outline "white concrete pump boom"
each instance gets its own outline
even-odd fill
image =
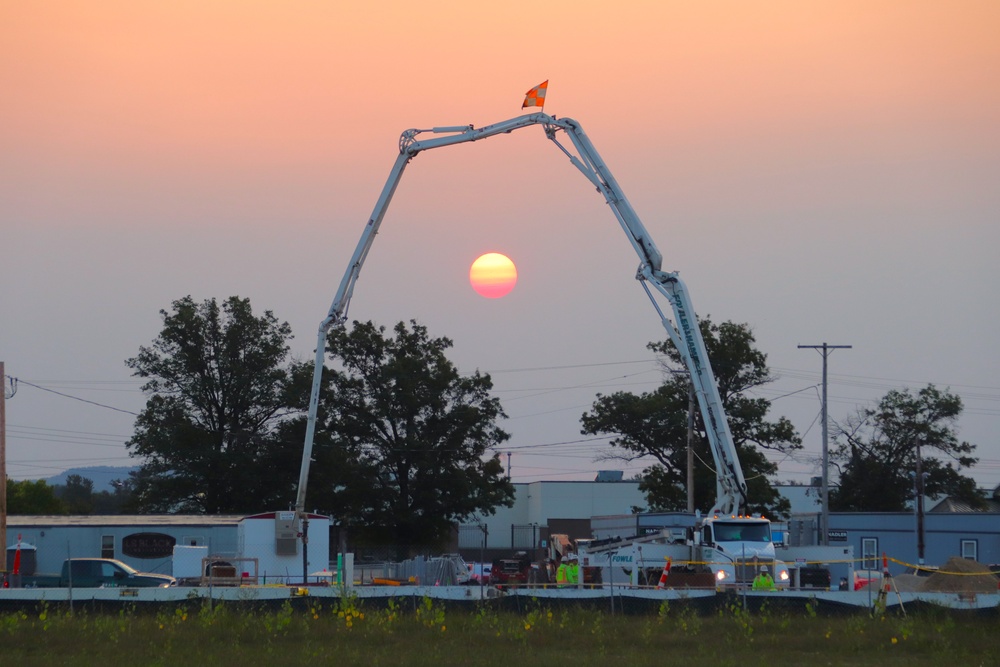
[[[409,129],[401,135],[398,156],[361,237],[327,315],[319,327],[306,433],[295,509],[303,521],[303,534],[307,531],[305,510],[306,492],[314,438],[327,335],[333,326],[343,326],[356,281],[407,163],[421,151],[473,141],[534,125],[542,125],[546,135],[604,196],[640,258],[637,275],[659,315],[662,323],[688,369],[700,407],[717,471],[717,499],[713,512],[729,514],[739,511],[746,504],[746,484],[698,323],[684,284],[675,272],[662,271],[662,256],[611,173],[578,123],[568,118],[558,119],[543,113],[534,113],[480,128],[471,126],[439,127],[428,130]],[[672,305],[674,323],[664,315],[646,284],[652,284]],[[561,130],[567,134],[577,151],[576,156],[558,142],[557,133]],[[427,132],[443,135],[420,140],[416,137]]]

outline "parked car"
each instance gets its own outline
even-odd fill
[[[862,590],[869,586],[872,591],[877,589],[882,585],[883,573],[879,570],[854,570],[854,584],[853,588],[855,591]]]

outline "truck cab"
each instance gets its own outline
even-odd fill
[[[786,588],[789,583],[789,572],[785,563],[777,560],[771,532],[771,523],[766,518],[751,516],[734,516],[724,517],[715,516],[704,518],[699,529],[694,532],[692,545],[697,551],[697,558],[710,566],[718,586],[745,584],[751,583],[761,566],[767,566],[777,586]]]
[[[528,581],[532,563],[526,552],[520,551],[513,554],[512,558],[501,558],[493,561],[489,577],[489,584],[497,587],[525,585]]]

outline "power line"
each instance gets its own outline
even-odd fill
[[[93,401],[64,393],[29,382],[18,378],[14,378],[15,381],[40,390],[58,395],[63,397],[111,410],[128,414],[139,417],[138,413]]]
[[[603,362],[580,364],[548,366],[531,367],[485,371],[491,375],[496,374],[511,373],[530,372],[548,370],[559,370],[583,368],[649,363],[655,363],[655,360],[646,359],[644,360],[638,360],[611,362]]]
[[[45,438],[20,435],[13,436],[18,440],[41,442],[46,442],[62,444],[75,444],[89,446],[111,447],[122,448],[125,446],[125,442],[119,443],[92,442],[69,439]]]
[[[131,436],[50,429],[45,430],[35,427],[20,427],[38,432],[18,431],[17,439],[47,442],[122,448],[124,443],[114,444],[113,438],[120,437],[124,440]],[[610,446],[605,436],[584,440],[573,440],[498,448],[534,457],[545,456],[546,449],[555,458],[584,458],[588,450],[595,452],[602,447]],[[528,392],[523,396],[509,396],[504,402],[513,402],[546,394],[593,388],[647,384],[651,386],[656,381],[621,382],[627,378],[650,373],[653,368],[580,384],[529,389],[500,389],[496,393]],[[1000,387],[935,382],[961,391],[964,400],[963,415],[990,417],[1000,415],[1000,408],[970,405],[969,402],[1000,403]],[[61,380],[47,382],[48,387],[22,381],[27,386],[101,408],[136,416],[137,413],[58,391],[51,386],[69,385],[102,384],[106,387],[91,389],[107,391],[135,391],[108,387],[140,384],[136,381]],[[905,384],[921,385],[927,382],[868,376],[830,373],[829,380],[832,385],[884,391]],[[658,363],[652,359],[502,369],[490,372],[496,374],[543,372]],[[768,397],[772,401],[789,398],[793,400],[805,398],[805,394],[816,385],[787,391],[765,387],[756,387],[755,392]],[[772,366],[780,375],[776,380],[791,379],[815,380],[819,373]],[[580,409],[590,409],[591,403],[561,408],[510,417],[511,421]],[[829,404],[858,404],[872,399],[840,395],[827,395]],[[995,474],[993,463],[981,459],[975,468],[976,473]],[[816,461],[792,456],[789,462],[815,465]],[[108,443],[95,442],[101,435],[110,438]],[[815,415],[804,436],[817,424]],[[809,474],[790,471],[782,470],[782,474]]]
[[[996,394],[981,394],[982,398],[990,400],[1000,400],[1000,387],[944,382],[937,380],[929,380],[921,381],[909,379],[889,378],[838,373],[829,373],[829,379],[832,384],[838,384],[880,389],[887,388],[891,389],[903,385],[922,385],[931,384],[956,388],[961,388],[991,392],[996,392]],[[814,379],[818,374],[814,371],[776,367],[771,367],[771,370],[778,372],[783,377],[791,377],[801,379]]]
[[[932,380],[918,381],[918,380],[847,374],[841,373],[829,373],[830,384],[843,384],[880,389],[885,388],[889,389],[903,385],[919,385],[931,383],[937,385],[998,393],[994,394],[981,394],[983,399],[1000,401],[1000,387],[994,386],[965,384]],[[656,359],[637,360],[544,366],[494,370],[486,372],[494,374],[558,370],[649,363],[659,363]],[[804,379],[813,379],[819,374],[814,371],[774,366],[769,367],[782,376]],[[977,396],[973,393],[965,392],[969,396]]]
[[[499,449],[517,451],[515,450],[535,449],[545,447],[568,445],[573,445],[592,442],[603,441],[607,444],[607,436],[594,436],[596,437],[573,440],[539,444],[529,445],[503,446]]]
[[[110,457],[77,457],[75,458],[66,458],[55,461],[51,459],[17,459],[8,462],[16,465],[36,467],[64,467],[68,464],[104,462],[127,461],[132,461],[132,458]],[[59,466],[52,466],[40,465],[47,463],[59,463]]]
[[[527,389],[494,389],[495,393],[528,392],[536,392],[508,399],[512,401],[525,399],[556,392],[578,389],[611,386],[647,385],[656,383],[649,381],[634,382],[624,383],[619,381],[652,372],[652,370],[642,371],[642,372],[590,381],[574,385],[550,387],[543,387]]]
[[[119,438],[128,439],[130,435],[103,433],[52,428],[42,427],[26,426],[18,424],[8,424],[9,427],[34,431],[40,431],[71,434],[91,436],[99,436],[111,438]]]
[[[767,400],[774,401],[810,390],[811,389],[816,389],[819,385],[811,385],[792,391],[788,392],[775,396]]]

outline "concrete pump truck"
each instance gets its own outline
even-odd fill
[[[640,260],[636,275],[690,374],[717,473],[717,499],[711,511],[698,517],[695,526],[680,543],[664,533],[610,544],[591,543],[580,550],[581,566],[619,569],[608,574],[612,580],[640,584],[642,571],[652,568],[658,572],[667,557],[691,563],[703,563],[719,586],[751,581],[758,566],[766,563],[780,586],[788,581],[788,568],[776,560],[770,522],[765,518],[740,515],[746,503],[747,487],[700,329],[685,284],[676,272],[662,270],[663,257],[608,168],[577,121],[541,113],[534,113],[479,128],[469,125],[406,130],[399,139],[399,153],[348,266],[327,315],[318,329],[314,371],[296,504],[303,547],[303,564],[307,563],[308,535],[306,496],[327,338],[330,328],[344,326],[355,284],[406,166],[421,151],[476,141],[532,126],[541,126],[546,136],[604,197]],[[669,303],[672,319],[663,312],[654,291]],[[561,133],[567,136],[576,153],[559,143]],[[420,138],[425,132],[436,136]]]

